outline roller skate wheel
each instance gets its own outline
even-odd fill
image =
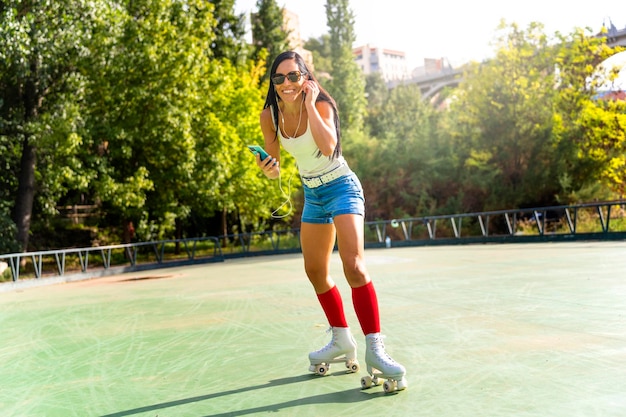
[[[359,364],[355,362],[351,362],[353,363],[346,363],[346,367],[350,370],[348,371],[352,373],[357,373],[359,370]]]
[[[315,373],[316,371],[316,365],[310,365],[309,367],[309,371]]]
[[[370,376],[366,376],[361,378],[361,385],[363,389],[367,389],[371,387],[373,382],[371,377]]]
[[[408,384],[406,378],[405,379],[404,377],[397,381],[397,390],[403,390],[407,388]]]
[[[321,376],[324,376],[328,371],[330,366],[328,365],[320,364],[316,366],[316,368],[315,373]]]
[[[377,386],[379,386],[382,382],[382,380],[376,376],[375,375],[372,379],[373,384]]]
[[[397,386],[396,381],[388,380],[384,382],[383,387],[385,393],[390,393],[396,390]]]

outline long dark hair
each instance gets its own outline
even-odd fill
[[[276,127],[276,133],[275,140],[277,140],[279,126],[278,119],[278,101],[280,98],[276,92],[274,84],[271,79],[271,75],[275,74],[278,66],[284,61],[290,59],[294,60],[303,76],[310,80],[314,80],[319,87],[319,94],[316,101],[323,101],[328,103],[332,106],[334,115],[334,121],[336,129],[337,144],[331,158],[337,158],[342,154],[341,141],[340,124],[337,105],[335,101],[330,95],[319,83],[315,77],[308,68],[302,57],[297,53],[293,51],[286,51],[276,57],[271,67],[269,86],[264,107],[264,109],[270,107],[273,109],[274,126]],[[321,151],[318,155],[321,156]]]

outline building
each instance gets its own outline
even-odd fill
[[[602,31],[595,36],[600,37],[607,37],[607,45],[611,47],[620,46],[626,47],[626,27],[618,29],[609,18],[609,23],[604,22]]]
[[[315,71],[313,61],[312,51],[304,49],[304,41],[302,40],[298,15],[286,9],[283,9],[283,23],[285,32],[289,33],[288,38],[289,46],[290,50],[297,52],[304,60],[311,71]]]
[[[407,68],[406,55],[404,52],[374,47],[367,44],[353,49],[355,61],[363,73],[366,75],[377,72],[381,74],[383,79],[387,82],[409,79],[409,73]]]
[[[449,73],[453,70],[451,65],[446,58],[439,58],[435,59],[429,58],[424,58],[424,65],[414,68],[411,73],[411,78],[417,78],[424,77],[437,74]]]

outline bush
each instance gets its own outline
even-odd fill
[[[0,254],[5,253],[14,253],[19,252],[20,248],[16,240],[17,231],[17,227],[10,217],[8,205],[4,202],[0,201]]]
[[[12,276],[10,266],[3,270],[5,271],[0,272],[0,282],[12,281]],[[0,263],[2,262],[4,261],[0,261]]]

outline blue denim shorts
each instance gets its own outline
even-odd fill
[[[310,188],[303,184],[304,194],[304,205],[301,220],[306,223],[326,224],[333,223],[333,218],[338,215],[347,214],[357,214],[363,216],[365,215],[365,202],[363,190],[360,182],[357,176],[353,173],[351,173],[315,188]]]

